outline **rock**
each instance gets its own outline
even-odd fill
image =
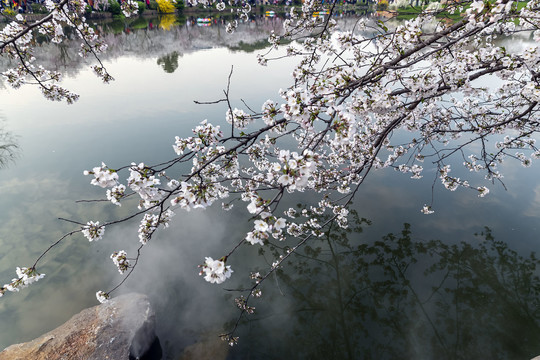
[[[159,360],[162,356],[161,347],[155,333],[155,315],[146,296],[139,294],[126,294],[110,300],[106,303],[86,309],[75,315],[64,324],[38,338],[26,343],[12,345],[0,352],[0,360],[104,360],[108,359],[115,360]]]

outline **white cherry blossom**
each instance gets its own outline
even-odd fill
[[[201,267],[200,275],[204,275],[204,279],[210,283],[221,284],[232,275],[233,270],[231,269],[229,265],[225,265],[225,261],[220,259],[221,260],[215,260],[210,257],[205,257],[205,263],[199,267]]]

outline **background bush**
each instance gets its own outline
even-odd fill
[[[45,6],[41,4],[37,3],[31,3],[30,6],[32,10],[33,13],[42,14],[48,13],[47,12],[47,10]]]
[[[115,0],[109,0],[109,9],[108,7],[109,12],[111,12],[113,16],[118,15],[118,16],[122,14],[120,4]]]
[[[179,12],[183,12],[184,5],[184,1],[182,0],[176,0],[173,4],[177,11],[178,10]]]
[[[144,10],[145,12],[146,7],[146,3],[142,1],[137,1],[138,7],[138,11],[139,15],[143,14]]]
[[[172,2],[168,0],[157,0],[159,13],[160,12],[163,13],[174,13],[176,9]]]

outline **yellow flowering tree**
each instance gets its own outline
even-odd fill
[[[158,8],[159,12],[162,13],[174,13],[175,11],[175,7],[173,3],[169,0],[157,0]]]

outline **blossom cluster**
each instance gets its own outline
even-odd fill
[[[254,121],[253,117],[242,110],[240,109],[235,108],[234,110],[227,110],[226,115],[226,121],[230,124],[231,124],[236,128],[241,129],[245,129],[248,125]]]
[[[141,202],[139,208],[145,207],[147,209],[159,202],[163,195],[158,186],[161,183],[159,178],[157,178],[151,168],[148,167],[143,163],[136,164],[132,162],[130,169],[129,168],[130,175],[127,180],[128,187],[140,196]]]
[[[17,267],[16,270],[17,278],[13,279],[9,284],[4,284],[0,289],[0,297],[2,297],[6,291],[17,292],[21,289],[26,287],[31,284],[38,281],[43,278],[46,274],[41,274],[36,271],[35,268]]]
[[[90,171],[86,170],[82,173],[85,175],[93,175],[94,179],[91,180],[91,184],[97,186],[104,188],[111,187],[116,185],[118,180],[118,175],[116,171],[108,168],[103,162],[101,167],[95,167]]]
[[[255,307],[251,306],[248,305],[247,302],[246,298],[242,296],[235,298],[235,303],[238,308],[244,311],[248,314],[253,314],[255,310]]]
[[[99,224],[99,221],[93,222],[94,221],[90,221],[82,228],[81,232],[90,242],[95,241],[102,239],[103,236],[105,231],[105,226]]]
[[[177,136],[175,144],[173,146],[174,151],[179,155],[183,154],[185,150],[193,151],[197,151],[205,149],[210,146],[216,144],[223,135],[220,130],[220,126],[214,126],[205,120],[192,131],[196,136],[185,138],[181,138]]]
[[[137,14],[139,10],[137,2],[132,0],[124,0],[126,1],[122,1],[121,6],[122,12],[126,18]]]
[[[123,250],[119,250],[121,251],[115,251],[110,257],[120,273],[121,274],[123,274],[128,269],[130,265],[128,260],[127,257],[127,253]]]
[[[307,150],[301,155],[296,152],[291,152],[288,150],[280,150],[278,158],[279,162],[273,162],[268,170],[267,177],[268,181],[275,181],[282,186],[287,187],[288,191],[303,191],[308,185],[308,181],[316,169],[318,162],[318,158],[313,151]]]
[[[264,245],[264,241],[268,239],[271,234],[272,238],[283,240],[282,233],[287,224],[285,219],[276,217],[267,212],[261,212],[259,215],[260,219],[254,221],[254,229],[246,234],[245,240],[249,243],[253,245],[257,244]]]
[[[163,225],[164,227],[168,227],[171,219],[174,215],[174,211],[168,210],[160,214],[145,213],[140,223],[138,232],[139,240],[144,246],[148,242],[153,234],[157,229],[159,225]]]
[[[107,199],[117,206],[121,206],[120,199],[122,199],[125,195],[126,186],[122,184],[119,184],[114,186],[110,189],[108,189],[106,193]]]
[[[96,291],[96,296],[97,300],[101,303],[105,303],[109,300],[110,296],[109,294],[103,291],[98,291],[97,293]]]
[[[194,208],[201,208],[203,209],[211,205],[216,199],[227,197],[228,195],[225,188],[218,184],[208,183],[201,183],[189,184],[183,181],[177,188],[177,192],[171,202],[171,206],[178,206],[183,209],[188,211]]]
[[[206,257],[204,265],[198,265],[201,269],[199,275],[204,275],[205,280],[211,283],[220,284],[230,277],[233,271],[229,265],[225,265],[226,257],[219,260],[215,260],[210,257]]]

